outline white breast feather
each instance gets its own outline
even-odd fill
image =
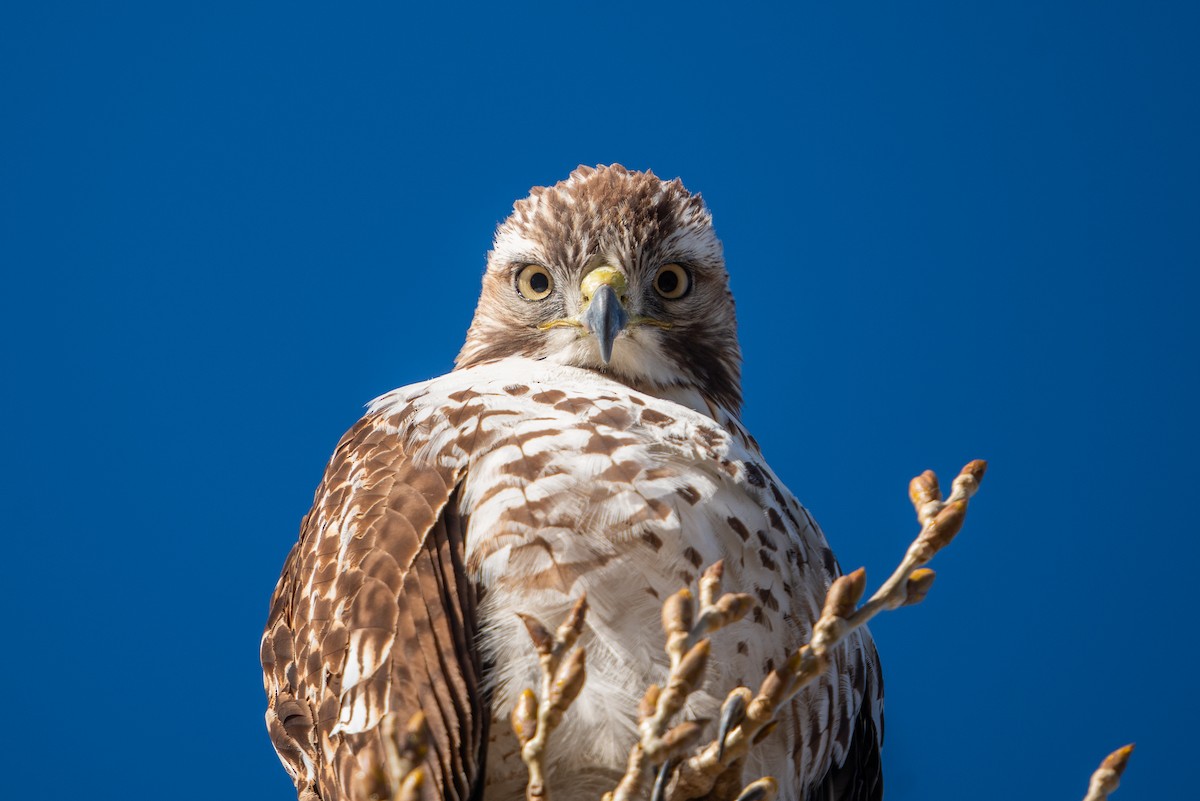
[[[778,662],[806,639],[830,578],[821,566],[825,540],[762,460],[757,448],[697,411],[637,392],[590,371],[512,357],[389,393],[372,404],[372,411],[393,412],[414,402],[417,410],[402,425],[419,426],[430,434],[428,448],[414,458],[430,458],[476,424],[475,450],[455,453],[468,467],[458,500],[468,518],[467,557],[485,591],[480,608],[482,649],[492,666],[493,732],[488,763],[488,799],[520,798],[525,775],[506,718],[522,688],[537,686],[537,659],[516,613],[530,614],[553,626],[557,624],[583,590],[589,597],[586,686],[551,742],[550,779],[568,783],[578,797],[598,796],[618,778],[636,733],[636,706],[648,682],[664,680],[667,666],[660,624],[661,601],[714,561],[725,559],[725,588],[777,599],[774,610],[765,603],[756,619],[715,634],[707,684],[689,700],[688,716],[714,718],[726,691],[741,683],[757,686],[770,659]],[[795,707],[806,720],[794,730],[825,732],[813,758],[805,745],[799,771],[792,769],[795,737],[786,725],[750,759],[746,775],[772,774],[781,780],[781,798],[794,797],[796,773],[810,780],[834,758],[831,711],[854,693],[840,661],[830,671],[842,676],[799,698]],[[779,505],[764,488],[748,481],[746,465],[754,465],[766,483],[778,485],[792,514],[776,509],[786,531],[772,530],[766,510]],[[455,428],[445,412],[465,402],[479,403],[487,413]],[[592,402],[565,406],[534,399],[547,390]],[[621,463],[640,468],[630,481],[605,480],[601,476]],[[596,433],[623,440],[600,453],[585,452]],[[731,529],[730,518],[742,521],[751,534],[746,541]],[[601,422],[624,417],[636,420],[623,430]],[[853,638],[844,652],[862,649],[862,638]],[[776,549],[764,551],[763,538]]]

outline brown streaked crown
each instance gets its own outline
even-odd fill
[[[674,387],[691,387],[736,414],[741,404],[740,358],[733,301],[719,241],[701,196],[689,193],[678,179],[665,182],[652,173],[631,171],[617,164],[593,168],[581,166],[553,187],[533,187],[530,196],[515,203],[512,215],[498,227],[485,274],[480,300],[463,348],[455,362],[458,369],[514,355],[548,359],[600,371],[651,394]],[[664,321],[671,327],[639,327],[616,340],[611,364],[600,363],[587,339],[577,330],[542,330],[537,326],[578,313],[582,304],[578,287],[584,275],[601,263],[621,269],[627,276],[629,313]],[[540,264],[553,275],[555,290],[544,300],[532,302],[516,292],[516,277],[522,266]],[[692,289],[679,299],[667,299],[653,289],[654,276],[664,264],[681,264],[691,277]]]

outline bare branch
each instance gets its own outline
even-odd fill
[[[616,788],[604,795],[603,801],[633,801],[644,797],[652,766],[659,766],[649,797],[651,801],[775,801],[779,785],[773,777],[758,778],[738,791],[746,754],[776,729],[780,708],[827,669],[832,651],[852,632],[880,612],[920,603],[931,589],[936,574],[924,566],[960,532],[971,496],[975,494],[986,470],[985,461],[968,462],[953,483],[950,496],[943,500],[935,473],[927,471],[913,479],[908,490],[921,528],[894,572],[860,608],[867,580],[862,568],[832,581],[809,643],[790,654],[784,665],[765,676],[757,692],[741,686],[729,692],[722,706],[715,740],[688,756],[703,733],[704,721],[685,721],[671,726],[672,719],[683,709],[690,694],[703,684],[711,648],[708,635],[745,617],[754,604],[748,594],[721,594],[723,564],[717,561],[700,576],[696,595],[685,587],[663,603],[662,621],[670,667],[666,683],[648,687],[638,707],[640,739],[630,750],[626,771]],[[582,596],[554,633],[534,617],[521,615],[540,660],[542,678],[540,699],[530,688],[523,691],[510,716],[528,770],[527,801],[550,801],[542,763],[546,742],[585,683],[585,651],[581,648],[572,651],[586,621],[586,600]],[[419,764],[424,757],[428,735],[422,715],[411,720],[405,738],[384,737],[393,744],[387,754],[387,782],[395,789],[391,801],[418,801],[424,776]],[[1116,789],[1134,747],[1132,743],[1110,754],[1092,775],[1086,801],[1106,801]]]
[[[358,757],[358,769],[350,777],[350,796],[357,798],[369,798],[387,801],[420,801],[421,792],[426,780],[426,771],[422,764],[429,751],[430,734],[424,713],[416,712],[401,729],[399,713],[391,712],[383,717],[379,725],[381,749],[365,749]],[[300,792],[300,798],[316,797],[314,793]]]
[[[765,777],[747,785],[737,797],[735,801],[773,801],[778,792],[778,785],[775,779],[769,777]]]
[[[395,795],[393,801],[420,801],[421,795],[421,790],[424,783],[424,769],[419,767],[406,775],[399,789]]]
[[[522,757],[529,774],[526,789],[526,801],[549,801],[550,796],[545,775],[544,756],[549,737],[581,690],[586,680],[585,648],[572,650],[584,627],[587,609],[586,596],[581,596],[553,635],[542,622],[528,615],[520,615],[538,655],[541,674],[540,698],[529,688],[522,692],[511,714],[511,725],[522,747]]]
[[[863,606],[857,606],[865,590],[865,571],[860,569],[836,579],[829,588],[821,616],[814,626],[811,642],[791,654],[784,665],[768,674],[751,700],[746,704],[739,723],[719,730],[717,739],[680,764],[666,796],[673,801],[681,801],[709,797],[717,780],[774,729],[780,709],[805,686],[826,671],[832,651],[847,636],[882,611],[919,603],[932,587],[934,573],[923,567],[954,538],[964,523],[969,498],[977,491],[986,469],[986,463],[978,459],[967,464],[954,481],[951,496],[943,501],[935,473],[927,471],[910,482],[910,497],[922,528],[895,571]],[[734,695],[744,696],[742,687],[731,692],[723,709],[742,704],[744,700],[734,700]],[[742,794],[754,792],[752,783]]]
[[[662,623],[666,638],[665,649],[670,661],[669,673],[664,686],[650,685],[639,706],[639,741],[631,749],[625,773],[615,789],[604,796],[604,801],[632,801],[642,796],[652,766],[665,764],[682,756],[698,742],[703,732],[702,724],[690,720],[670,728],[671,720],[683,709],[689,695],[702,685],[711,649],[709,635],[743,618],[754,604],[747,594],[736,593],[721,595],[723,563],[719,561],[705,570],[698,581],[699,610],[696,609],[696,598],[687,587],[669,597],[663,604]],[[669,780],[671,772],[668,768],[664,777]],[[655,782],[661,793],[664,784]]]

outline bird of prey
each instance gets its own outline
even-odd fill
[[[424,712],[430,732],[425,798],[515,801],[524,797],[525,771],[507,716],[523,687],[536,686],[539,667],[518,612],[557,622],[586,591],[588,680],[550,742],[546,765],[550,787],[569,788],[569,799],[598,799],[619,780],[636,733],[637,704],[648,683],[663,680],[668,668],[658,621],[663,599],[697,579],[704,567],[723,559],[726,585],[751,594],[757,605],[745,622],[714,635],[705,686],[689,698],[686,716],[714,719],[727,690],[757,682],[809,637],[828,586],[841,570],[821,531],[765,462],[758,444],[741,423],[740,348],[722,248],[703,200],[679,183],[614,165],[578,169],[555,186],[535,188],[497,229],[477,309],[452,373],[380,396],[337,445],[272,597],[261,652],[272,742],[303,801],[379,798],[388,717]],[[882,734],[882,680],[871,635],[860,628],[837,650],[825,675],[796,695],[774,732],[747,757],[746,774],[776,776],[782,799],[876,800],[882,796],[879,751]]]

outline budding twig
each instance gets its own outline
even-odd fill
[[[920,603],[932,588],[935,572],[924,567],[961,530],[968,504],[986,472],[986,461],[969,462],[954,481],[950,498],[942,499],[935,473],[927,471],[910,481],[909,494],[922,528],[894,572],[861,608],[866,578],[862,568],[832,581],[810,642],[791,654],[784,665],[765,676],[756,694],[744,686],[731,691],[722,705],[716,740],[684,759],[702,735],[703,722],[687,721],[668,728],[691,694],[703,683],[712,633],[743,618],[754,604],[746,593],[720,594],[723,565],[720,561],[705,570],[698,583],[699,613],[690,589],[682,589],[663,603],[662,620],[670,669],[664,686],[650,685],[638,707],[640,739],[630,750],[626,771],[616,788],[605,794],[602,801],[632,801],[642,797],[650,767],[659,765],[649,801],[775,801],[779,783],[770,776],[755,780],[737,792],[746,754],[777,728],[779,709],[827,668],[832,650],[852,632],[882,611]],[[582,596],[553,635],[537,618],[521,615],[538,655],[542,678],[540,699],[531,688],[522,692],[510,716],[529,773],[526,801],[549,801],[543,762],[547,740],[583,687],[585,676],[585,649],[572,650],[582,630],[588,606]],[[398,736],[394,715],[384,719],[385,775],[394,801],[419,801],[424,772],[420,765],[428,749],[428,730],[421,712],[410,719],[404,738]],[[1131,743],[1111,753],[1092,775],[1085,801],[1106,801],[1117,788],[1134,747]]]
[[[424,783],[424,772],[422,768],[417,768],[411,772],[406,776],[399,789],[393,798],[393,801],[421,801],[421,790]]]
[[[718,777],[740,760],[777,725],[777,712],[806,685],[821,675],[827,669],[832,651],[846,636],[882,611],[919,603],[932,587],[934,573],[923,567],[956,536],[963,523],[969,499],[977,490],[986,470],[986,463],[978,459],[967,464],[954,481],[950,498],[942,499],[935,474],[928,470],[910,482],[910,497],[922,528],[895,571],[863,606],[857,606],[865,591],[865,570],[860,569],[836,579],[829,588],[820,618],[814,626],[811,641],[791,654],[783,665],[767,675],[750,701],[740,708],[748,691],[740,687],[731,693],[723,707],[739,722],[722,725],[718,739],[680,763],[667,797],[672,801],[681,801],[709,797]],[[752,791],[757,782],[744,789],[743,796]]]
[[[1108,797],[1119,787],[1120,779],[1126,767],[1134,748],[1134,744],[1129,744],[1118,749],[1107,756],[1091,777],[1087,794],[1083,801],[1107,801]]]
[[[696,600],[690,589],[685,588],[669,597],[663,604],[662,623],[666,638],[665,649],[671,666],[664,686],[650,685],[639,706],[639,741],[631,748],[625,773],[615,789],[604,796],[604,801],[629,801],[641,797],[652,765],[667,765],[660,773],[654,793],[661,794],[671,774],[669,763],[689,752],[700,739],[703,732],[702,723],[688,720],[669,728],[671,721],[683,708],[689,695],[702,685],[711,649],[709,635],[741,619],[754,606],[750,596],[742,593],[721,594],[723,563],[719,561],[704,571],[698,582],[699,609],[697,614]]]
[[[520,615],[539,657],[541,673],[541,689],[540,698],[530,689],[525,689],[520,695],[511,715],[511,725],[522,747],[522,758],[528,770],[526,801],[549,801],[549,792],[545,777],[544,754],[550,733],[559,725],[563,716],[583,687],[586,678],[585,651],[582,647],[572,650],[583,629],[587,612],[586,596],[581,596],[563,622],[553,634],[537,619],[527,615]]]
[[[424,713],[418,711],[408,721],[402,734],[398,726],[398,716],[394,713],[387,715],[381,722],[384,763],[382,767],[383,779],[392,801],[419,801],[421,788],[425,780],[424,771],[421,765],[428,751],[429,731]],[[375,791],[382,791],[382,786]]]
[[[735,801],[773,801],[778,792],[778,785],[776,780],[771,777],[766,777],[755,781],[745,787],[737,797]]]

